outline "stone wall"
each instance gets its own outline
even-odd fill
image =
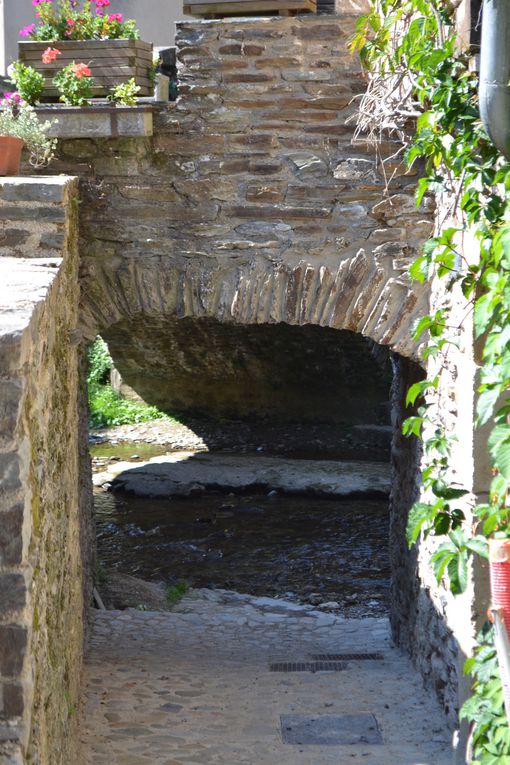
[[[413,198],[415,177],[393,164],[388,170],[396,172],[387,190],[385,175],[365,144],[352,145],[354,98],[364,87],[359,64],[345,48],[358,16],[354,11],[335,16],[182,22],[177,33],[180,97],[175,105],[156,108],[154,137],[136,139],[63,139],[54,172],[71,172],[81,177],[80,221],[83,284],[82,325],[85,338],[124,322],[135,327],[143,314],[146,336],[152,316],[156,322],[163,316],[207,318],[242,324],[312,324],[358,332],[405,355],[418,357],[407,328],[426,303],[426,294],[411,290],[405,269],[432,225],[425,210],[416,210]],[[129,355],[120,346],[111,350],[127,384],[135,373]],[[162,345],[158,360],[159,372],[172,362]],[[382,151],[393,152],[397,146],[389,143]]]
[[[74,179],[64,177],[41,179],[22,178],[0,180],[0,238],[3,243],[0,260],[2,295],[0,307],[0,460],[2,464],[0,484],[0,760],[6,764],[68,765],[73,759],[83,633],[84,586],[91,572],[84,573],[84,539],[89,533],[86,519],[87,475],[83,468],[84,411],[80,412],[79,354],[76,339],[79,289],[74,198],[78,191]],[[7,257],[11,247],[14,257]]]

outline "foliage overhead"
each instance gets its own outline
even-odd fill
[[[477,405],[477,424],[490,423],[491,433],[488,444],[494,474],[487,503],[475,506],[467,489],[451,483],[449,476],[453,437],[445,432],[437,415],[438,377],[413,385],[408,394],[408,404],[418,404],[417,413],[405,422],[404,433],[422,438],[425,460],[422,497],[409,514],[408,541],[413,545],[421,534],[440,538],[431,561],[438,580],[446,582],[454,594],[464,591],[468,581],[468,563],[471,556],[487,556],[487,537],[510,537],[509,501],[510,473],[510,257],[510,166],[492,145],[479,118],[477,96],[478,80],[456,38],[450,3],[442,0],[378,0],[369,13],[360,18],[352,44],[380,88],[384,82],[398,118],[391,123],[384,109],[375,110],[367,119],[372,137],[387,128],[400,138],[405,120],[417,114],[415,131],[406,148],[405,158],[409,166],[421,159],[425,171],[418,184],[417,203],[426,194],[435,194],[454,223],[444,227],[425,246],[410,268],[411,277],[420,282],[443,279],[445,293],[460,289],[483,351]],[[463,706],[462,715],[473,723],[473,762],[489,765],[510,765],[510,740],[494,649],[491,628],[479,636],[479,647],[465,668],[474,678],[472,698]],[[420,319],[414,331],[414,339],[427,336],[426,359],[443,359],[449,344],[458,345],[461,327],[451,319],[447,305]],[[467,233],[476,246],[468,249],[457,245]],[[475,534],[465,515],[468,508],[477,521]]]

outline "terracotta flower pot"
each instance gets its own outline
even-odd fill
[[[24,144],[23,140],[19,138],[11,136],[0,136],[0,176],[18,175],[20,169],[22,148]]]
[[[492,600],[492,607],[499,610],[503,619],[507,633],[510,635],[510,539],[489,539],[489,546],[490,580]]]

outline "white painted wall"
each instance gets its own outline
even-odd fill
[[[135,18],[141,33],[141,38],[147,41],[151,41],[157,46],[173,46],[175,33],[175,21],[185,17],[182,12],[183,0],[111,0],[110,12],[119,12],[124,14],[125,18]],[[0,74],[5,74],[6,68],[11,62],[17,58],[17,44],[19,37],[19,30],[34,21],[34,8],[30,0],[0,0]]]

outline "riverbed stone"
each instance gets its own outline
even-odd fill
[[[109,482],[113,491],[121,489],[139,496],[187,496],[211,488],[224,490],[258,488],[267,491],[277,491],[333,497],[366,494],[388,494],[391,486],[389,466],[383,463],[289,460],[275,457],[210,454],[184,452],[153,458],[147,462],[136,463],[126,462],[116,462],[110,465],[107,471],[94,475],[94,482],[97,487]]]

